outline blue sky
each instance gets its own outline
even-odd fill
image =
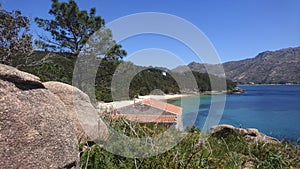
[[[158,12],[171,14],[182,18],[190,22],[196,26],[207,36],[214,46],[217,51],[222,62],[254,57],[259,53],[268,50],[277,50],[283,48],[300,46],[300,0],[294,0],[211,0],[207,1],[197,0],[186,0],[188,1],[176,0],[169,1],[163,0],[102,0],[76,0],[80,8],[85,9],[96,7],[98,15],[102,16],[108,23],[114,20],[127,15],[142,12]],[[188,63],[192,61],[198,61],[190,50],[185,46],[176,40],[164,37],[153,35],[132,37],[122,42],[124,49],[128,51],[129,56],[143,49],[152,48],[157,48],[168,51],[180,57],[184,63]],[[23,13],[32,19],[37,16],[47,18],[49,18],[48,12],[51,4],[51,0],[0,0],[5,10],[20,9]],[[33,23],[32,28],[33,34],[40,31]]]

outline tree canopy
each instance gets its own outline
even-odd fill
[[[95,16],[96,11],[95,7],[90,9],[89,13],[84,10],[80,10],[75,1],[74,0],[70,0],[67,2],[63,2],[61,3],[56,0],[52,0],[52,5],[49,11],[50,15],[54,16],[54,20],[49,20],[36,17],[35,20],[38,26],[51,33],[52,39],[47,38],[40,35],[41,41],[39,41],[43,48],[50,48],[56,50],[62,48],[70,50],[70,52],[75,53],[79,53],[80,50],[87,41],[92,34],[99,29],[104,26],[104,20],[99,16]]]
[[[81,50],[88,41],[91,36],[96,32],[104,29],[105,20],[99,16],[96,16],[96,8],[92,8],[88,11],[80,9],[74,0],[70,0],[67,2],[60,2],[57,0],[52,0],[52,6],[48,13],[54,17],[52,20],[43,19],[38,17],[35,18],[35,21],[39,27],[50,33],[52,37],[50,38],[46,36],[39,35],[40,40],[35,43],[43,49],[48,50],[70,52],[75,54],[79,54]],[[117,44],[110,37],[110,44],[112,48],[105,54],[109,57],[113,57],[122,58],[127,53],[123,50],[121,50],[121,46]],[[108,35],[112,38],[112,33]]]
[[[29,32],[29,20],[26,16],[22,16],[21,11],[17,10],[10,12],[6,11],[2,9],[0,4],[0,37],[1,35],[0,42],[0,62],[3,63],[7,64],[11,64],[13,57],[21,55],[23,56],[27,56],[32,50],[32,36]]]

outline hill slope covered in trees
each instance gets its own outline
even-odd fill
[[[37,51],[26,57],[17,57],[13,61],[13,65],[21,70],[31,73],[41,78],[42,81],[60,81],[68,84],[72,84],[72,79],[76,57],[75,55],[68,53],[53,53]],[[172,76],[185,77],[185,74],[175,74],[165,68],[141,67],[129,62],[125,62],[129,69],[134,69],[138,72],[130,82],[130,91],[129,95],[131,98],[137,95],[145,95],[150,94],[153,90],[158,89],[167,94],[172,94],[183,93]],[[111,60],[102,59],[98,69],[95,81],[96,96],[97,100],[106,101],[112,101],[111,90],[111,85],[112,79],[118,66],[122,63],[124,64],[124,61],[118,60],[111,61]],[[193,89],[193,92],[204,91],[210,91],[211,87],[208,74],[204,73],[192,72],[198,86],[198,89]],[[237,85],[228,79],[227,81],[227,89],[229,90],[235,87]],[[161,74],[166,70],[166,76]],[[188,93],[192,91],[184,91]]]

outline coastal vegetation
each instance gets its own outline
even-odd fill
[[[289,168],[300,168],[300,154],[299,147],[293,145],[287,142],[279,143],[266,143],[260,142],[254,143],[250,142],[240,135],[232,133],[228,135],[219,135],[207,137],[196,127],[186,127],[187,136],[174,147],[160,155],[147,158],[128,158],[116,155],[106,151],[101,144],[96,144],[92,142],[84,143],[80,144],[80,168],[93,168],[97,169],[104,168],[268,168],[272,169]],[[139,137],[141,138],[154,136],[166,130],[166,127],[154,125],[142,125],[136,122],[124,122],[127,120],[119,118],[109,122],[116,131],[131,137]],[[121,145],[113,145],[117,147]]]

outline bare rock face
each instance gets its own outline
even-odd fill
[[[1,168],[77,168],[79,159],[78,154],[78,146],[73,123],[66,108],[63,103],[58,97],[48,90],[43,85],[36,76],[26,73],[5,65],[0,64],[0,164]]]
[[[40,88],[44,88],[44,87],[40,81],[40,80],[38,77],[28,73],[17,70],[17,69],[6,65],[0,64],[0,79],[9,81],[15,84],[18,88],[22,88],[22,87],[26,88],[27,85],[27,88],[33,87]]]
[[[58,82],[48,82],[44,83],[45,87],[60,98],[60,99],[65,105],[76,127],[77,138],[79,142],[88,141],[105,141],[108,137],[108,129],[104,122],[98,117],[98,113],[91,103],[89,97],[79,89],[70,85]]]
[[[220,124],[222,125],[214,126],[210,129],[210,134],[215,135],[221,137],[225,137],[233,133],[239,134],[246,138],[248,140],[254,142],[274,143],[280,143],[280,141],[275,138],[268,136],[258,131],[257,129],[253,128],[244,129],[242,128],[237,128],[231,125],[224,124]]]
[[[226,62],[221,65],[219,64],[202,64],[194,62],[190,63],[188,67],[184,66],[180,66],[172,70],[176,72],[185,72],[188,70],[190,70],[202,73],[207,73],[207,69],[211,70],[210,74],[218,75],[220,74],[218,67],[223,66],[227,78],[234,81],[242,83],[271,84],[276,84],[293,83],[300,84],[300,76],[299,72],[300,68],[300,47],[295,47],[293,48],[287,48],[274,51],[266,51],[258,54],[255,58],[243,59],[244,60]]]

